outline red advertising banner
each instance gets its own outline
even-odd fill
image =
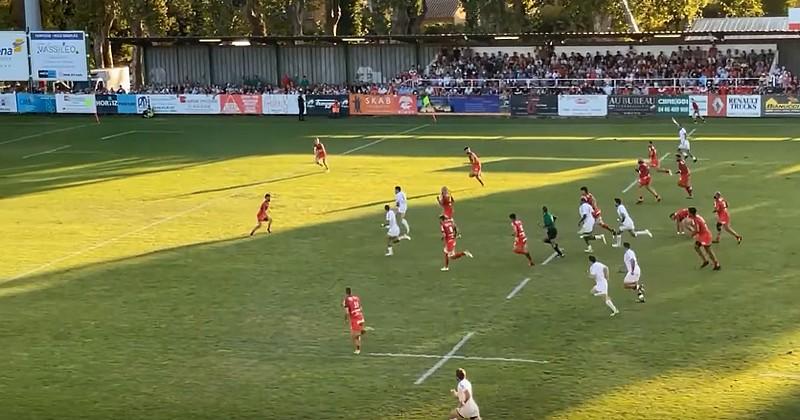
[[[220,113],[225,114],[262,114],[263,107],[261,95],[255,95],[221,94],[218,96],[219,100]]]
[[[349,97],[350,115],[412,115],[417,114],[417,100],[415,95],[368,95],[354,94]]]
[[[709,117],[727,117],[727,100],[726,95],[709,94],[708,97],[707,108]]]

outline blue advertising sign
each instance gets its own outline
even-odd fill
[[[56,99],[54,95],[21,93],[17,93],[16,97],[17,99],[17,111],[20,113],[56,113]]]
[[[96,106],[96,110],[98,114],[118,114],[118,102],[116,94],[96,94],[95,97]]]
[[[129,94],[116,94],[117,102],[117,112],[120,114],[137,114],[137,95]]]
[[[501,106],[500,96],[496,95],[486,95],[484,96],[429,96],[431,104],[436,112],[455,113],[499,113]],[[422,104],[422,97],[418,97],[418,108],[420,112],[424,112]]]

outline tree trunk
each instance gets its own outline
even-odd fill
[[[326,13],[325,28],[325,32],[327,35],[336,36],[339,22],[342,16],[342,12],[341,5],[339,0],[326,0],[325,3]]]
[[[409,18],[406,7],[402,5],[398,5],[393,8],[391,22],[390,35],[399,35],[408,34],[408,30]]]
[[[422,8],[419,15],[414,14],[410,20],[410,32],[413,34],[421,34],[423,30],[423,25],[425,17],[428,11],[427,1],[422,0]],[[411,10],[408,14],[412,14]]]
[[[628,2],[628,0],[622,0],[623,9],[627,23],[628,23],[630,31],[636,33],[640,33],[639,27],[635,18]]]
[[[143,51],[140,46],[134,45],[131,65],[132,83],[135,89],[141,89],[144,85],[144,66]],[[134,37],[142,37],[144,32],[143,23],[140,21],[136,21],[131,24],[132,33]]]
[[[252,35],[262,37],[267,35],[266,25],[263,18],[263,14],[258,11],[257,6],[257,0],[247,0],[244,6],[246,10],[244,10],[250,29]]]
[[[474,33],[478,27],[480,18],[480,14],[479,5],[477,0],[461,0],[461,4],[464,9],[465,13],[465,26],[466,32]]]
[[[305,7],[304,0],[291,0],[287,5],[286,9],[289,21],[292,31],[292,35],[303,35],[303,23],[305,12]]]

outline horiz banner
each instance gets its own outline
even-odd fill
[[[184,114],[207,115],[220,113],[220,99],[214,95],[137,95],[137,113],[141,113],[150,108],[157,114]],[[229,95],[218,95],[221,96],[231,96]]]
[[[25,32],[19,32],[12,31],[8,32],[0,32],[0,80],[5,81],[28,81],[29,75],[27,41],[27,36]]]
[[[298,98],[299,95],[293,94],[274,94],[270,95],[262,95],[262,102],[263,100],[262,109],[264,114],[269,115],[296,115],[299,113]]]
[[[651,115],[656,113],[657,101],[657,97],[653,96],[629,95],[610,95],[608,98],[608,114],[627,115]]]
[[[354,94],[350,96],[350,115],[413,115],[417,113],[417,100],[415,95],[370,95]]]
[[[761,117],[761,96],[757,95],[727,95],[726,106],[727,104],[727,117]]]
[[[765,95],[762,99],[762,108],[763,116],[800,116],[800,99],[794,96],[776,95]]]
[[[451,113],[500,113],[500,97],[497,95],[482,95],[480,96],[429,96],[431,104],[436,112]],[[431,112],[422,107],[422,100],[420,96],[417,105],[420,112]]]
[[[15,93],[0,93],[0,113],[17,113],[17,101]]]
[[[690,112],[690,100],[688,96],[658,96],[656,100],[656,110],[657,114],[686,115]]]
[[[54,95],[40,94],[19,93],[16,95],[17,101],[17,112],[22,113],[56,113],[56,99]]]
[[[350,103],[348,95],[306,95],[305,106],[306,104],[306,113],[309,115],[331,115],[331,109],[334,103],[338,103],[340,107],[340,116],[346,116],[350,114]]]
[[[92,114],[96,112],[96,108],[95,95],[89,94],[56,94],[56,108],[58,113],[77,114]]]
[[[510,112],[512,116],[558,116],[558,97],[554,95],[532,96],[517,94],[511,95],[510,106]]]
[[[593,117],[606,116],[608,113],[608,103],[606,95],[560,95],[558,98],[558,116],[580,116]]]
[[[87,62],[86,40],[84,32],[74,31],[64,32],[30,32],[30,49],[31,75],[34,80],[50,80],[87,81],[89,78]]]

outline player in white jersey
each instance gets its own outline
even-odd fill
[[[604,234],[596,235],[592,232],[594,231],[595,219],[593,215],[593,208],[588,202],[586,198],[582,197],[580,203],[579,212],[580,218],[578,222],[579,229],[578,234],[585,242],[587,246],[585,252],[590,253],[594,251],[589,241],[596,240],[601,240],[606,244],[606,239]]]
[[[626,274],[623,281],[625,289],[631,289],[637,293],[638,301],[642,303],[645,303],[644,289],[644,285],[640,282],[641,270],[636,254],[631,248],[630,243],[626,242],[623,245],[625,251],[623,257]]]
[[[693,162],[697,162],[697,158],[691,153],[690,148],[689,136],[685,128],[678,123],[679,130],[678,134],[679,136],[679,143],[678,150],[684,157],[688,156],[692,158]]]
[[[595,296],[603,297],[606,305],[612,310],[611,316],[616,316],[619,312],[611,300],[608,293],[608,286],[609,270],[607,266],[597,261],[596,257],[591,254],[588,258],[591,263],[589,270],[589,277],[594,279],[596,285],[591,289],[591,293]]]
[[[617,248],[621,246],[622,236],[623,232],[627,231],[634,237],[641,235],[647,235],[652,238],[653,236],[651,232],[647,229],[639,231],[636,231],[634,221],[620,198],[615,198],[614,200],[618,216],[618,221],[621,223],[618,229],[614,234],[614,240],[611,246]]]
[[[385,217],[385,221],[382,225],[382,227],[387,228],[387,251],[385,256],[393,256],[393,245],[404,239],[411,239],[406,237],[406,235],[400,235],[400,228],[398,224],[395,211],[388,204],[384,208],[386,212]]]
[[[410,226],[406,218],[406,215],[408,208],[407,198],[405,192],[403,192],[400,186],[395,186],[395,200],[400,220],[406,231],[403,239],[410,239]]]
[[[475,401],[471,383],[466,377],[466,373],[464,369],[458,367],[456,374],[458,381],[456,389],[452,389],[451,392],[458,400],[458,406],[450,412],[449,419],[454,420],[464,419],[477,420],[481,420],[479,407]]]

